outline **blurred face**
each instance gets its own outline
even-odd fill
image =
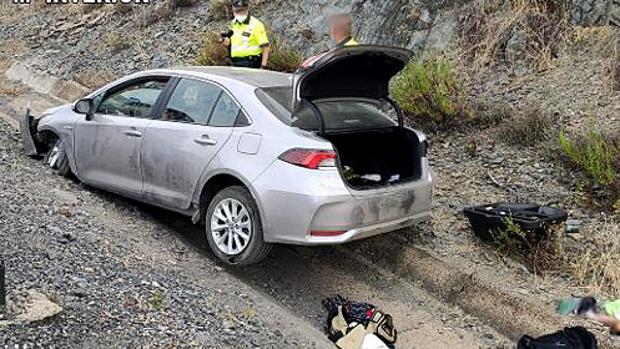
[[[235,17],[240,16],[247,16],[249,13],[249,7],[240,8],[233,8],[233,13]]]
[[[330,24],[330,35],[332,38],[336,38],[337,34],[338,35],[336,26],[333,20]]]
[[[351,19],[347,16],[336,16],[331,20],[330,27],[330,34],[333,39],[338,42],[341,41],[351,35]]]

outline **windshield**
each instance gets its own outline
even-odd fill
[[[379,102],[355,100],[333,100],[317,101],[316,104],[323,116],[326,130],[337,131],[368,129],[389,128],[397,124],[388,114],[389,110],[382,110],[382,106]],[[314,114],[309,108],[305,108],[292,117],[292,88],[287,86],[258,89],[256,93],[261,102],[277,117],[286,124],[306,130],[314,131],[318,129],[318,121]]]

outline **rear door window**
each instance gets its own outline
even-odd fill
[[[227,93],[223,93],[217,103],[208,123],[209,126],[218,127],[234,127],[238,116],[240,112],[240,108],[236,103]]]
[[[162,120],[202,124],[206,125],[215,106],[223,91],[216,85],[201,81],[192,79],[182,79],[178,84],[167,105],[162,116]]]

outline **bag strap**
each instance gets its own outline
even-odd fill
[[[535,347],[533,344],[535,341],[536,340],[532,337],[528,335],[525,335],[519,340],[518,344],[517,349],[535,349]]]
[[[392,315],[380,313],[383,315],[378,319],[378,325],[375,334],[381,339],[388,344],[395,344],[397,340],[398,336],[397,330],[394,327]]]

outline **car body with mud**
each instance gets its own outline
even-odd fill
[[[411,52],[405,49],[374,46],[361,46],[331,51],[291,74],[229,67],[195,67],[146,71],[127,76],[95,91],[77,102],[48,110],[36,119],[27,113],[20,124],[27,153],[32,156],[45,156],[46,163],[61,175],[72,174],[85,184],[190,216],[195,223],[204,223],[209,245],[219,258],[230,264],[250,264],[263,260],[274,243],[306,245],[339,244],[407,227],[430,218],[433,178],[428,162],[426,136],[420,132],[404,126],[402,112],[389,97],[389,82],[411,58]]]

